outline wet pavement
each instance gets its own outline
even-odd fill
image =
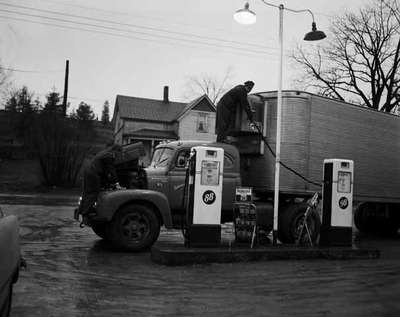
[[[356,246],[375,248],[381,251],[381,259],[367,260],[301,260],[216,264],[170,267],[156,264],[151,261],[149,252],[129,253],[116,252],[87,228],[81,229],[72,218],[72,206],[12,205],[1,205],[6,214],[16,214],[20,220],[22,253],[28,264],[27,270],[21,271],[20,278],[14,289],[12,316],[220,316],[399,316],[400,312],[400,238],[388,239],[355,234]],[[159,240],[164,241],[182,239],[180,232],[162,230]]]

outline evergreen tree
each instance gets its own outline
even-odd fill
[[[24,113],[30,113],[35,111],[36,110],[32,99],[33,99],[33,93],[31,93],[29,92],[27,87],[25,86],[23,86],[19,93],[19,103],[20,111]]]
[[[57,112],[61,113],[62,111],[62,107],[60,94],[53,89],[46,97],[46,102],[44,106],[44,111],[53,112]]]
[[[78,120],[85,121],[92,121],[95,119],[95,115],[90,105],[82,101],[79,105],[77,110],[72,114],[72,117]]]
[[[110,122],[109,109],[109,104],[108,100],[106,100],[103,106],[102,115],[101,117],[101,121],[103,124],[104,125],[108,124]]]

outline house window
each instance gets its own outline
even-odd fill
[[[208,128],[209,122],[209,114],[205,113],[199,113],[197,119],[197,127],[196,132],[205,133],[209,132],[209,126]]]

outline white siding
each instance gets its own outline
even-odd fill
[[[169,127],[171,126],[166,123],[155,122],[135,121],[129,120],[125,120],[125,122],[124,133],[128,133],[132,131],[135,131],[143,129],[151,129],[163,131],[172,129]]]
[[[114,143],[118,144],[122,144],[122,138],[123,130],[122,126],[124,122],[123,121],[120,117],[119,112],[117,112],[116,115],[114,130]]]
[[[179,129],[178,133],[181,140],[203,140],[214,141],[216,140],[215,129],[215,116],[216,116],[215,112],[209,112],[191,111],[183,117],[179,123]],[[207,128],[207,132],[197,132],[198,122],[200,113],[207,114],[208,116]]]

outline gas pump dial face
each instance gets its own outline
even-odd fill
[[[216,199],[216,195],[213,191],[209,190],[208,190],[203,193],[203,197],[202,198],[204,203],[208,205],[210,205],[214,203]]]
[[[349,203],[348,199],[345,197],[343,197],[339,199],[339,207],[342,209],[346,209],[348,207]]]

